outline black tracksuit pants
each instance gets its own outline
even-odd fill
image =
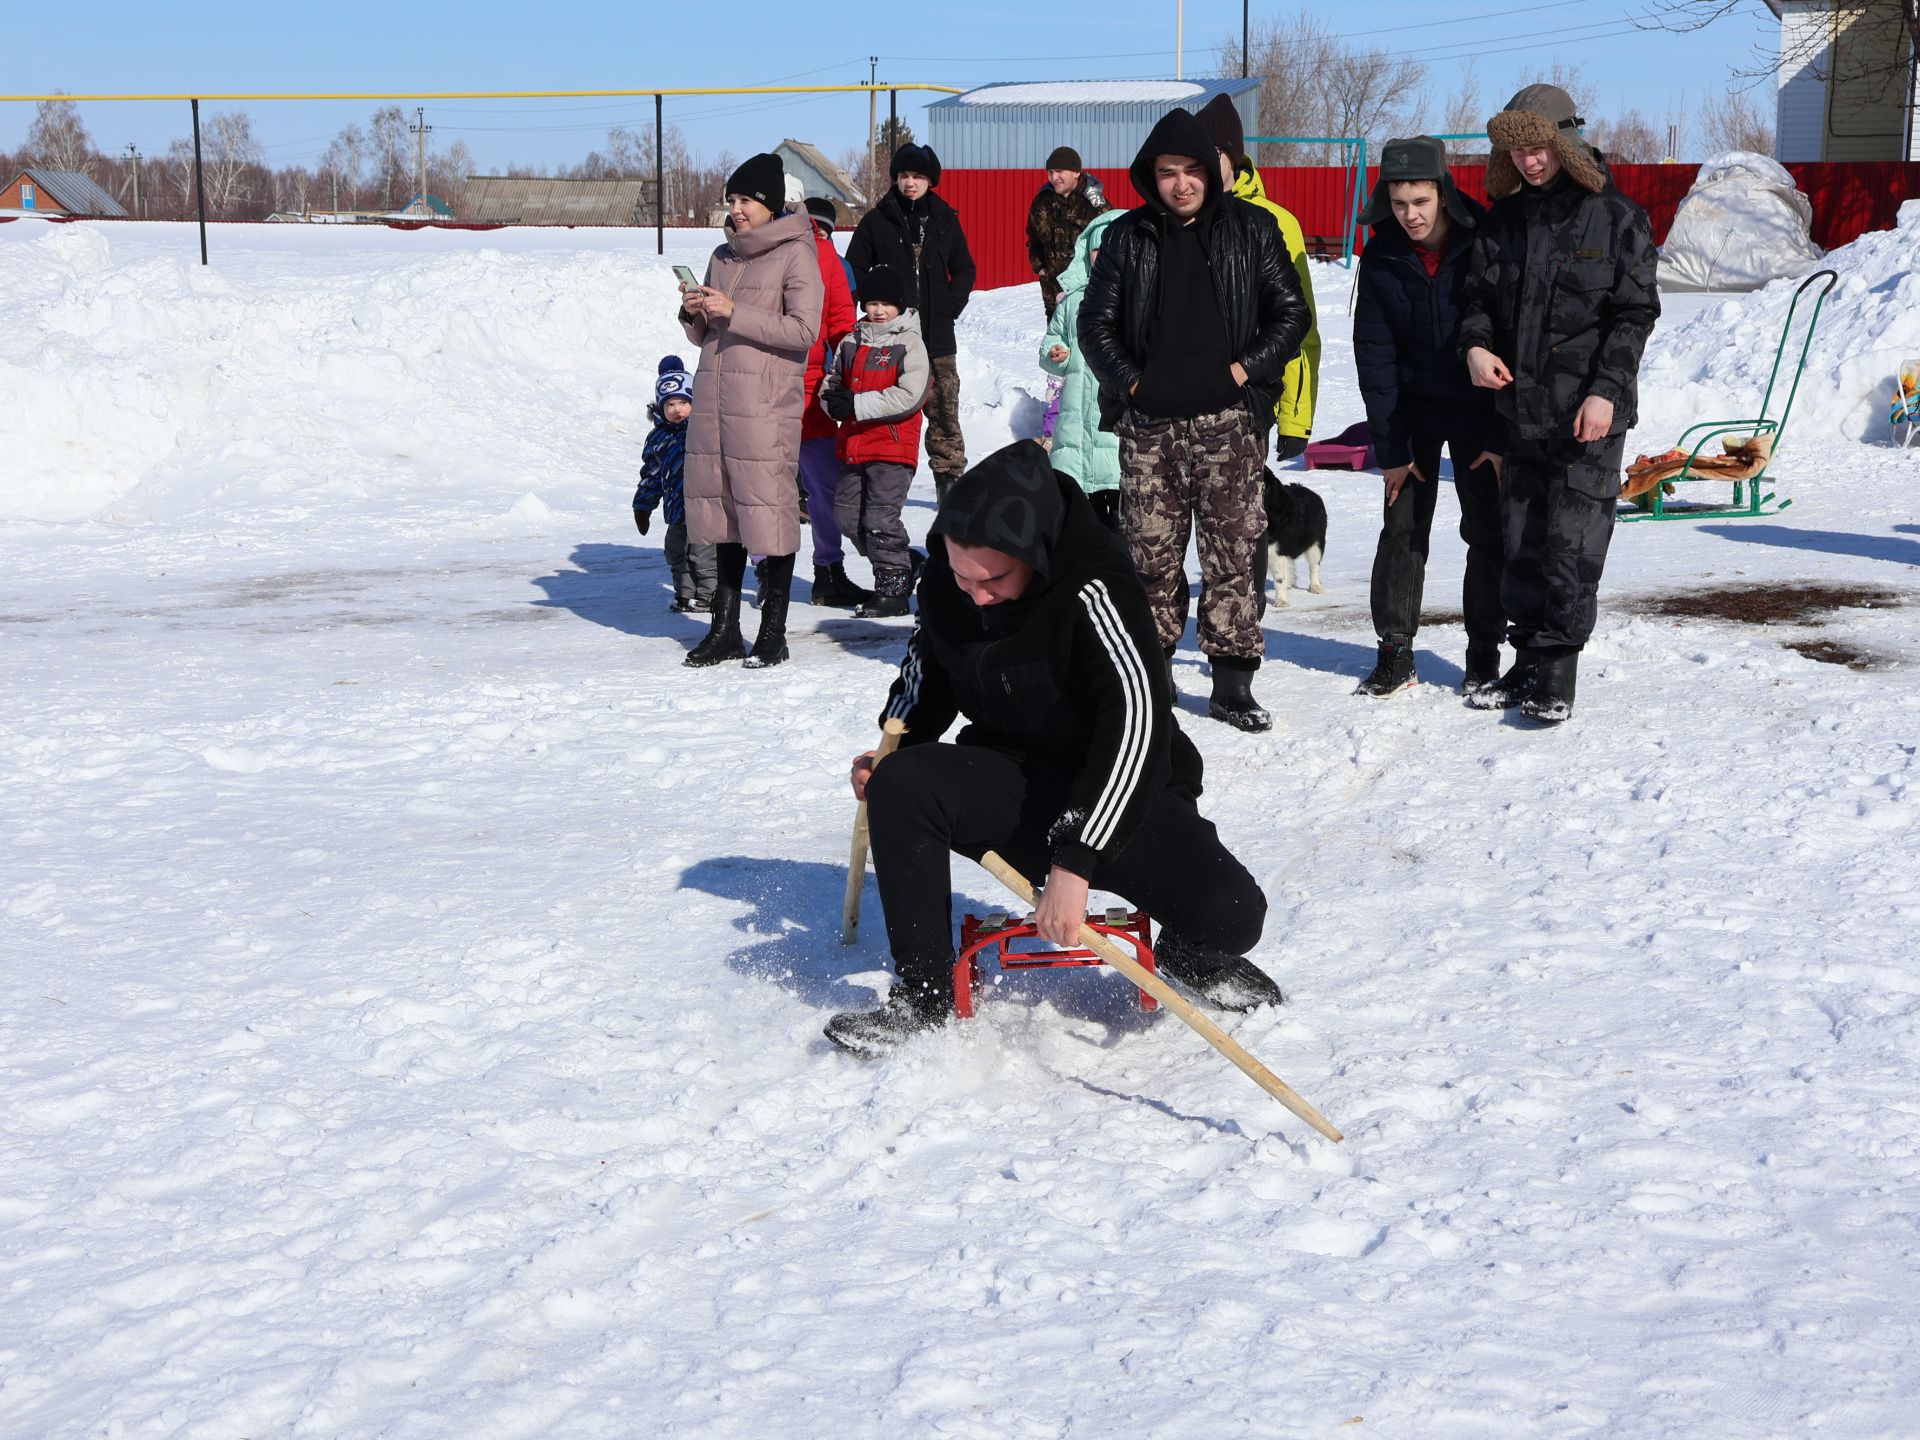
[[[1515,437],[1508,442],[1501,494],[1506,558],[1501,595],[1515,645],[1543,649],[1581,648],[1591,636],[1597,613],[1597,593],[1614,527],[1625,439],[1621,434],[1588,444],[1568,439],[1528,440]]]
[[[954,851],[973,859],[992,849],[1039,886],[1050,869],[1048,830],[1068,803],[1071,773],[1064,767],[978,746],[930,742],[899,751],[874,771],[867,793],[873,859],[899,982],[948,987],[955,952],[950,863]],[[1256,945],[1264,925],[1267,901],[1252,876],[1223,846],[1214,827],[1183,794],[1164,789],[1128,844],[1104,855],[1090,884],[1147,911],[1162,928],[1205,948],[1241,955]]]
[[[1431,534],[1439,490],[1437,479],[1443,444],[1451,457],[1460,512],[1459,534],[1467,546],[1461,605],[1470,647],[1499,647],[1506,627],[1501,595],[1503,564],[1500,492],[1491,464],[1473,465],[1484,448],[1485,421],[1475,416],[1451,422],[1441,417],[1416,417],[1409,426],[1413,462],[1425,480],[1407,479],[1393,505],[1386,506],[1372,571],[1370,610],[1378,637],[1409,644],[1419,628]]]

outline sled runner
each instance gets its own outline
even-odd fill
[[[1039,935],[1033,921],[1015,921],[1001,911],[983,917],[967,914],[961,924],[959,952],[953,969],[954,1010],[960,1018],[971,1018],[974,1011],[973,991],[980,985],[980,959],[983,955],[996,960],[1002,971],[1049,968],[1099,966],[1106,963],[1089,948],[1014,950],[1011,942]],[[1149,972],[1155,971],[1151,942],[1151,918],[1144,912],[1117,906],[1086,916],[1086,925],[1097,933],[1130,944],[1140,965]],[[1155,1011],[1159,1004],[1148,992],[1140,991],[1141,1011]]]
[[[1775,492],[1763,490],[1771,463],[1785,430],[1824,302],[1840,279],[1835,271],[1825,268],[1809,276],[1796,291],[1788,311],[1758,416],[1752,419],[1703,422],[1684,431],[1673,450],[1652,457],[1642,456],[1629,468],[1622,498],[1633,503],[1619,512],[1620,521],[1750,517],[1778,513],[1793,502],[1784,499],[1774,506]],[[1768,416],[1800,303],[1815,283],[1826,281],[1815,297],[1784,404],[1777,420]],[[1678,483],[1730,482],[1734,485],[1730,504],[1668,503]],[[1700,454],[1716,439],[1719,453]]]

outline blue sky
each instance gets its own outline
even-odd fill
[[[11,92],[108,92],[567,89],[862,83],[877,53],[881,79],[967,86],[1002,79],[1157,77],[1173,73],[1175,4],[974,1],[934,4],[729,3],[553,3],[548,5],[311,3],[160,6],[111,1],[86,7],[20,6],[10,18]],[[1253,0],[1254,19],[1310,9],[1337,34],[1429,58],[1433,123],[1473,55],[1488,109],[1557,60],[1581,66],[1602,97],[1595,119],[1636,107],[1656,122],[1675,104],[1694,112],[1773,30],[1763,5],[1690,36],[1634,31],[1619,0],[1485,0],[1285,4]],[[513,163],[566,163],[602,143],[609,125],[646,123],[653,105],[649,101],[425,102],[436,143],[464,138],[483,172]],[[792,135],[835,154],[859,141],[867,113],[864,95],[831,97],[714,97],[668,101],[668,115],[700,153],[744,155]],[[313,162],[343,124],[364,120],[372,104],[246,103],[272,163]],[[186,105],[82,104],[94,140],[108,150],[133,142],[151,154],[188,129]],[[1211,70],[1214,44],[1240,32],[1240,0],[1188,0],[1184,13],[1187,74]],[[0,147],[17,147],[31,118],[30,105],[0,105]],[[921,102],[902,98],[903,115],[913,124]],[[1770,86],[1757,93],[1770,112]]]

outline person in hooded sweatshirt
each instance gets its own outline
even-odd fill
[[[1595,628],[1597,595],[1615,519],[1626,433],[1637,419],[1637,375],[1646,343],[1659,314],[1655,250],[1646,213],[1614,187],[1603,158],[1580,138],[1581,117],[1564,89],[1539,83],[1522,90],[1489,123],[1488,194],[1495,201],[1472,249],[1458,345],[1476,385],[1492,391],[1507,434],[1501,485],[1504,562],[1501,596],[1517,658],[1505,676],[1468,699],[1477,709],[1519,705],[1530,719],[1557,724],[1572,715],[1579,653]]]
[[[1262,496],[1266,439],[1289,366],[1313,319],[1280,231],[1270,216],[1233,198],[1225,185],[1214,145],[1193,113],[1175,107],[1155,125],[1129,171],[1143,203],[1108,227],[1078,314],[1080,347],[1099,384],[1102,428],[1117,432],[1121,446],[1123,534],[1145,585],[1168,667],[1187,620],[1189,601],[1184,559],[1189,534],[1195,532],[1202,571],[1197,640],[1213,666],[1210,715],[1244,730],[1267,730],[1272,718],[1252,697],[1251,682],[1264,654],[1254,567],[1266,525]]]
[[[925,406],[925,444],[938,495],[943,496],[967,464],[961,424],[956,325],[969,300],[977,273],[958,212],[935,192],[941,179],[941,164],[931,147],[908,143],[896,150],[891,163],[892,188],[858,224],[846,252],[863,292],[867,272],[884,263],[907,279],[907,307],[917,312],[932,368],[932,380]]]
[[[1279,987],[1245,956],[1262,935],[1267,903],[1257,883],[1197,809],[1204,776],[1200,754],[1178,727],[1149,602],[1120,540],[1101,524],[1074,482],[1052,471],[1043,447],[1028,439],[1003,448],[964,475],[943,500],[929,534],[937,537],[919,583],[917,620],[883,714],[908,726],[900,750],[876,769],[871,751],[853,761],[855,797],[865,801],[896,983],[881,1009],[836,1015],[825,1029],[830,1041],[855,1052],[876,1053],[943,1023],[952,1012],[953,925],[950,862],[954,852],[974,859],[992,849],[1043,889],[1035,917],[1042,936],[1059,945],[1075,943],[1093,885],[1146,909],[1163,927],[1154,956],[1160,972],[1219,1008],[1243,1010],[1281,1001]],[[943,737],[957,718],[968,722],[952,742]]]
[[[1443,447],[1450,451],[1466,559],[1461,602],[1468,639],[1463,693],[1471,697],[1498,679],[1505,620],[1499,594],[1503,564],[1497,468],[1504,446],[1490,392],[1474,386],[1456,343],[1470,247],[1486,211],[1456,190],[1441,141],[1422,136],[1388,141],[1382,153],[1378,181],[1360,220],[1373,229],[1359,264],[1353,325],[1356,362],[1375,455],[1384,475],[1385,507],[1372,573],[1371,610],[1380,644],[1374,669],[1357,687],[1361,695],[1386,696],[1416,682],[1413,639],[1418,630]]]

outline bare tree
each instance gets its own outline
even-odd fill
[[[74,102],[64,99],[38,101],[34,118],[27,132],[25,153],[33,163],[54,170],[94,173],[98,162],[94,146]]]
[[[1462,71],[1458,87],[1448,102],[1442,122],[1443,133],[1459,136],[1483,136],[1488,115],[1481,93],[1477,62],[1470,59]],[[1484,139],[1456,140],[1446,141],[1450,161],[1457,162],[1469,155],[1484,157],[1488,148]]]
[[[1341,49],[1322,22],[1304,10],[1289,17],[1260,20],[1252,29],[1247,52],[1251,60],[1247,73],[1260,77],[1259,114],[1263,132],[1285,136],[1319,136],[1329,134],[1324,76],[1332,69]],[[1255,163],[1302,164],[1327,159],[1327,147],[1284,144],[1256,147]],[[1240,37],[1236,35],[1216,46],[1218,74],[1237,77],[1242,70]]]
[[[382,198],[382,208],[392,212],[403,201],[395,197],[411,194],[412,172],[409,158],[412,152],[405,112],[397,104],[377,108],[371,119],[371,157],[377,169],[376,181]]]
[[[193,143],[190,138],[180,137],[170,142],[165,163],[168,186],[178,197],[180,216],[190,216],[195,211],[195,159]]]
[[[1732,89],[1709,100],[1700,114],[1700,127],[1708,158],[1734,149],[1772,156],[1776,133],[1747,89]]]
[[[265,154],[253,134],[250,115],[243,111],[228,111],[212,116],[203,136],[208,202],[212,213],[231,218],[238,205],[251,197],[248,172],[260,166]]]
[[[1587,141],[1612,163],[1656,163],[1665,157],[1665,138],[1638,109],[1630,109],[1615,120],[1591,122],[1586,132]]]
[[[322,157],[319,176],[325,181],[328,209],[357,208],[360,202],[362,176],[369,145],[365,132],[356,124],[349,124],[337,134]]]
[[[1733,67],[1734,76],[1754,79],[1810,69],[1835,92],[1844,85],[1865,103],[1876,104],[1910,94],[1920,57],[1920,0],[1816,0],[1804,10],[1813,23],[1781,28],[1777,43],[1756,45],[1745,65]],[[1701,31],[1726,16],[1749,13],[1747,0],[1652,0],[1652,12],[1641,22],[1644,28],[1680,32]]]
[[[1410,57],[1396,57],[1381,49],[1342,51],[1322,77],[1330,135],[1364,137],[1406,135],[1420,130],[1425,106],[1426,64]]]

